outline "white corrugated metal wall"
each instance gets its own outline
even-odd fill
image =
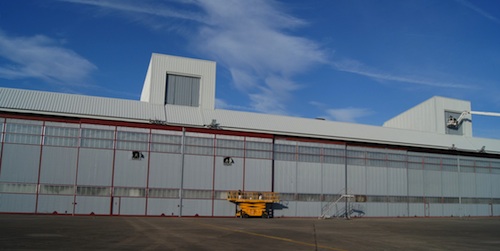
[[[500,215],[500,160],[452,155],[443,155],[347,145],[339,142],[314,142],[310,140],[278,139],[264,138],[241,135],[220,135],[217,131],[189,132],[121,126],[52,122],[10,118],[1,120],[0,177],[0,212],[50,213],[54,212],[71,214],[170,215],[230,216],[234,214],[234,205],[224,199],[228,190],[273,191],[281,193],[282,201],[274,216],[316,217],[321,214],[322,207],[345,193],[345,169],[347,168],[347,193],[365,196],[366,201],[353,202],[352,207],[367,216],[425,216]],[[231,157],[235,163],[229,165],[223,162],[224,157]],[[134,152],[140,152],[138,159],[133,157]]]
[[[454,118],[457,118],[464,111],[471,111],[471,105],[469,101],[460,100],[441,97],[433,97],[420,104],[385,122],[384,127],[400,128],[405,129],[445,134],[449,133],[446,126],[446,122],[449,117],[445,114],[448,112],[452,112],[459,115]],[[472,136],[472,127],[470,123],[463,123],[461,126],[461,135]]]

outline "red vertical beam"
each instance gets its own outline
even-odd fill
[[[295,200],[298,200],[298,182],[299,174],[298,176],[299,164],[299,146],[297,141],[293,142],[295,143],[295,178],[294,183],[295,181],[294,192],[294,196]]]
[[[1,131],[0,136],[1,146],[2,146],[0,150],[0,176],[1,178],[2,163],[4,147],[5,138],[6,130],[6,119],[4,119],[3,127],[2,128],[2,133]]]
[[[442,204],[444,203],[443,186],[443,159],[444,158],[440,157],[440,168],[441,184],[441,202]],[[442,209],[443,208],[445,207],[442,205]],[[442,213],[444,216],[443,210]]]
[[[213,167],[212,186],[212,203],[211,216],[214,216],[214,212],[215,190],[215,181],[216,163],[216,148],[217,134],[214,134],[213,143]]]
[[[425,191],[425,180],[426,182],[425,175],[425,158],[426,157],[422,156],[422,177],[423,185],[422,183],[423,193],[423,203],[424,213],[424,217],[427,217],[427,207],[426,205],[427,203]]]
[[[385,155],[385,159],[386,175],[386,199],[387,205],[389,208],[389,179],[389,154],[390,153],[386,152],[383,154]],[[389,211],[388,208],[387,211]]]
[[[276,137],[274,134],[272,139],[271,156],[271,191],[274,192],[275,190],[275,141]]]
[[[243,156],[243,184],[242,182],[243,191],[247,190],[245,188],[246,167],[246,138],[248,137],[244,136]]]
[[[321,146],[320,151],[320,157],[321,171],[320,188],[320,200],[321,202],[324,201],[324,193],[323,186],[324,168],[324,161],[325,155],[324,148],[325,147]]]

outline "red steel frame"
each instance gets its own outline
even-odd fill
[[[183,127],[179,126],[175,126],[139,123],[119,121],[104,120],[85,118],[74,118],[28,114],[6,113],[0,112],[0,116],[4,118],[31,120],[42,121],[42,128],[44,131],[46,121],[54,122],[78,124],[80,130],[83,124],[90,124],[110,126],[114,126],[113,153],[110,193],[109,198],[110,198],[109,215],[114,215],[115,207],[114,202],[115,198],[114,193],[114,186],[117,144],[117,134],[118,126],[141,128],[149,128],[147,177],[146,183],[145,206],[144,215],[147,215],[149,194],[148,196],[149,183],[151,146],[151,139],[152,129],[176,131],[182,131]],[[215,196],[215,178],[216,172],[215,168],[216,164],[216,145],[217,135],[243,136],[246,141],[246,137],[265,138],[273,138],[274,136],[270,134],[230,131],[218,130],[203,128],[185,128],[185,132],[203,133],[214,134],[213,166],[212,191],[212,211],[211,215],[214,216]],[[41,179],[43,152],[43,143],[45,136],[45,132],[41,131],[40,147],[40,151],[35,199],[35,213],[39,213],[38,209]],[[78,169],[79,165],[81,138],[81,129],[78,137],[77,156],[75,171],[73,198],[72,215],[76,214],[77,193],[76,188],[78,181]],[[4,148],[4,140],[2,140],[2,148],[0,152],[0,161],[2,156]],[[5,135],[6,125],[2,130],[2,137]],[[243,185],[245,177],[243,172]],[[245,155],[243,163],[245,166]],[[1,170],[1,161],[0,163],[0,172]]]
[[[115,126],[115,132],[113,142],[113,154],[110,199],[110,211],[109,215],[113,215],[115,162],[117,146],[117,127],[120,126],[140,128],[149,128],[147,179],[146,181],[145,208],[144,215],[147,215],[149,194],[148,193],[149,186],[150,164],[152,129],[168,130],[173,131],[182,131],[184,127],[178,126],[147,124],[130,122],[81,118],[60,117],[26,114],[8,113],[0,112],[0,115],[4,118],[21,119],[42,121],[42,128],[45,128],[46,121],[79,124],[80,129],[82,123]],[[216,145],[217,135],[243,136],[246,142],[246,137],[265,138],[273,139],[273,148],[275,140],[288,140],[332,144],[392,149],[397,150],[423,150],[423,148],[415,148],[371,143],[353,142],[348,142],[323,139],[305,138],[286,136],[280,136],[262,133],[242,132],[201,128],[185,128],[186,132],[208,133],[214,135],[213,169],[212,188],[212,216],[214,216],[215,185]],[[36,192],[35,213],[38,213],[38,203],[41,187],[40,187],[43,152],[43,142],[45,139],[45,131],[42,129],[40,143],[40,150],[37,185],[36,186]],[[76,199],[77,195],[76,186],[78,182],[78,171],[80,152],[80,144],[78,144],[77,151],[76,169],[75,178],[75,189],[73,195],[73,215],[76,211]],[[0,173],[2,170],[2,162],[6,131],[7,120],[5,120],[1,133],[2,141],[2,148],[0,152]],[[244,149],[243,164],[243,189],[245,189],[245,176],[246,144]],[[271,187],[274,192],[274,155],[271,159],[272,164]],[[488,154],[472,153],[462,153],[462,156],[473,156],[488,157]],[[425,208],[427,201],[424,193],[423,198],[424,214],[427,214]],[[443,153],[443,150],[438,150],[426,149],[430,152]],[[422,157],[422,170],[426,161]],[[78,140],[81,144],[81,133]],[[474,163],[473,169],[477,168]],[[491,163],[489,167],[491,173]],[[274,148],[271,153],[274,154]],[[441,171],[443,163],[441,163]],[[365,162],[367,157],[365,155]]]

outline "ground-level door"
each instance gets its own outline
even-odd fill
[[[426,202],[424,204],[424,217],[428,217],[432,216],[430,214],[430,203]]]
[[[115,196],[113,197],[112,198],[112,204],[111,202],[112,210],[112,215],[120,215],[121,209],[121,197]]]

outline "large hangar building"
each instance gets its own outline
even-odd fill
[[[140,101],[5,88],[0,89],[0,212],[44,214],[170,216],[235,216],[235,205],[226,200],[228,192],[233,190],[272,192],[280,193],[280,202],[274,205],[274,217],[319,217],[326,207],[333,208],[332,217],[342,205],[331,204],[343,195],[352,195],[349,212],[373,216],[398,217],[431,216],[500,216],[500,140],[473,137],[471,115],[461,116],[464,111],[471,111],[471,102],[441,97],[433,97],[380,126],[376,126],[215,109],[215,62],[157,54],[153,54],[147,72]],[[460,119],[453,127],[449,123]]]

